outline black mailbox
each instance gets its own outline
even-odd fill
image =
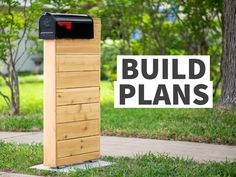
[[[74,38],[89,39],[94,38],[93,19],[89,15],[83,14],[67,14],[49,13],[45,13],[40,17],[39,22],[39,38],[44,39],[48,39],[69,38]]]

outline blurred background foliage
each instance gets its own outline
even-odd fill
[[[41,4],[40,8],[33,11],[48,12],[75,13],[85,13],[95,17],[100,17],[102,21],[102,28],[101,55],[102,59],[101,72],[101,79],[111,81],[116,80],[116,56],[120,54],[125,55],[184,55],[199,55],[211,55],[211,79],[214,84],[215,96],[221,82],[221,74],[222,52],[223,42],[222,38],[223,22],[223,4],[222,0],[131,0],[43,0],[39,0],[36,4]],[[36,41],[36,45],[41,45],[42,41]],[[36,47],[35,50],[41,49]],[[36,19],[34,23],[38,23]]]
[[[63,0],[50,0],[43,3],[54,5],[56,13],[59,11],[69,13],[87,13],[95,17],[100,17],[102,21],[102,60],[101,79],[116,80],[116,56],[119,54],[127,55],[131,54],[138,55],[181,55],[185,54],[198,55],[211,55],[211,79],[214,84],[214,96],[221,81],[221,75],[222,52],[223,42],[222,38],[223,22],[223,4],[222,0],[139,0],[91,0],[87,1]]]

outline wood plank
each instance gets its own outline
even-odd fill
[[[100,39],[57,39],[57,44],[56,46],[57,54],[99,54],[100,52],[99,47],[100,43]]]
[[[57,124],[57,140],[65,140],[75,138],[83,137],[88,136],[99,135],[100,133],[100,121],[98,120],[89,120],[89,121],[71,122],[69,123]]]
[[[54,40],[44,40],[44,144],[44,165],[46,166],[55,167],[56,165],[56,79],[55,75],[56,71],[56,41]]]
[[[71,164],[79,163],[90,160],[96,160],[100,158],[100,152],[91,152],[93,153],[89,153],[77,155],[68,157],[58,158],[57,161],[57,166],[59,166]]]
[[[101,20],[97,18],[92,20],[94,21],[94,35],[95,39],[99,39],[100,41],[101,35]]]
[[[71,88],[86,87],[90,87],[99,86],[100,76],[99,71],[83,71],[81,72],[60,72],[56,74],[57,80],[57,88]]]
[[[58,89],[57,92],[57,105],[64,105],[73,104],[86,103],[90,103],[99,102],[100,98],[99,97],[99,87],[91,87],[87,88],[83,88],[65,89]]]
[[[92,103],[88,104],[70,105],[65,106],[61,106],[57,107],[57,113],[56,111],[57,119],[57,123],[69,122],[76,121],[81,121],[88,120],[99,119],[100,117],[100,103]]]
[[[99,24],[100,26],[101,22],[101,19],[99,18],[93,18],[94,24]]]
[[[100,136],[93,136],[89,137],[75,139],[62,141],[58,141],[57,144],[57,158],[65,157],[70,156],[92,152],[99,151],[100,142],[99,137]]]
[[[57,55],[57,72],[66,71],[80,71],[95,70],[99,70],[100,68],[100,55],[73,55],[68,54],[64,55]]]

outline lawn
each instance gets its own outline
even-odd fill
[[[105,81],[101,81],[101,125],[102,133],[108,135],[130,136],[141,137],[164,139],[185,140],[189,141],[204,142],[224,144],[236,144],[236,110],[224,110],[219,108],[209,109],[115,109],[113,105],[113,87],[112,83]],[[21,109],[22,113],[21,116],[12,118],[7,115],[7,109],[2,98],[0,98],[0,110],[2,113],[0,116],[0,130],[17,131],[34,131],[41,130],[43,125],[42,120],[43,96],[43,76],[23,75],[25,76],[20,77],[21,101]],[[6,90],[6,86],[0,86],[0,90]]]
[[[102,157],[102,160],[110,161],[115,162],[113,166],[83,171],[75,171],[68,174],[62,173],[50,172],[33,170],[28,168],[28,167],[33,165],[42,163],[42,145],[38,144],[34,145],[21,145],[11,144],[0,142],[0,152],[5,152],[1,153],[0,164],[0,169],[4,171],[8,171],[24,173],[41,175],[60,176],[71,176],[69,177],[78,176],[104,176],[109,177],[120,176],[124,177],[127,176],[131,177],[150,176],[236,176],[236,161],[232,162],[226,162],[218,163],[214,162],[200,163],[195,162],[191,160],[186,160],[179,158],[170,157],[165,155],[158,155],[148,154],[140,156],[136,156],[135,158],[129,158],[123,157],[119,158],[109,157]]]

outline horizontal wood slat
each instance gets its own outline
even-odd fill
[[[56,108],[57,122],[58,123],[68,122],[77,121],[91,120],[95,119],[99,119],[100,115],[100,103],[93,103],[89,104],[84,104],[74,105],[60,106]]]
[[[69,139],[82,137],[95,135],[99,135],[100,133],[100,124],[99,120],[90,120],[88,121],[74,122],[59,124],[57,124],[57,140],[65,140]]]
[[[99,159],[100,155],[100,153],[98,152],[93,152],[91,153],[83,154],[67,157],[57,159],[57,166],[59,166],[71,164],[79,163],[90,160],[94,160]]]
[[[56,74],[57,80],[57,88],[61,89],[62,88],[70,88],[87,87],[93,87],[97,86],[98,88],[100,80],[100,76],[99,71],[83,71],[81,72],[61,72]]]
[[[57,52],[57,54],[93,54],[99,54],[100,52],[100,40],[98,39],[90,39],[88,40],[84,39],[79,40],[69,39],[59,39],[55,42],[57,42],[56,48]]]
[[[57,60],[57,72],[66,71],[78,71],[95,70],[99,70],[100,68],[100,55],[71,55],[68,54],[64,55],[58,55],[56,56]]]
[[[70,156],[87,153],[92,152],[99,151],[100,142],[99,137],[100,136],[93,136],[89,137],[75,139],[62,141],[57,142],[57,156],[58,158]]]
[[[99,87],[88,87],[90,88],[85,88],[67,89],[58,89],[57,92],[57,105],[66,105],[70,104],[87,103],[92,103],[99,102]]]

